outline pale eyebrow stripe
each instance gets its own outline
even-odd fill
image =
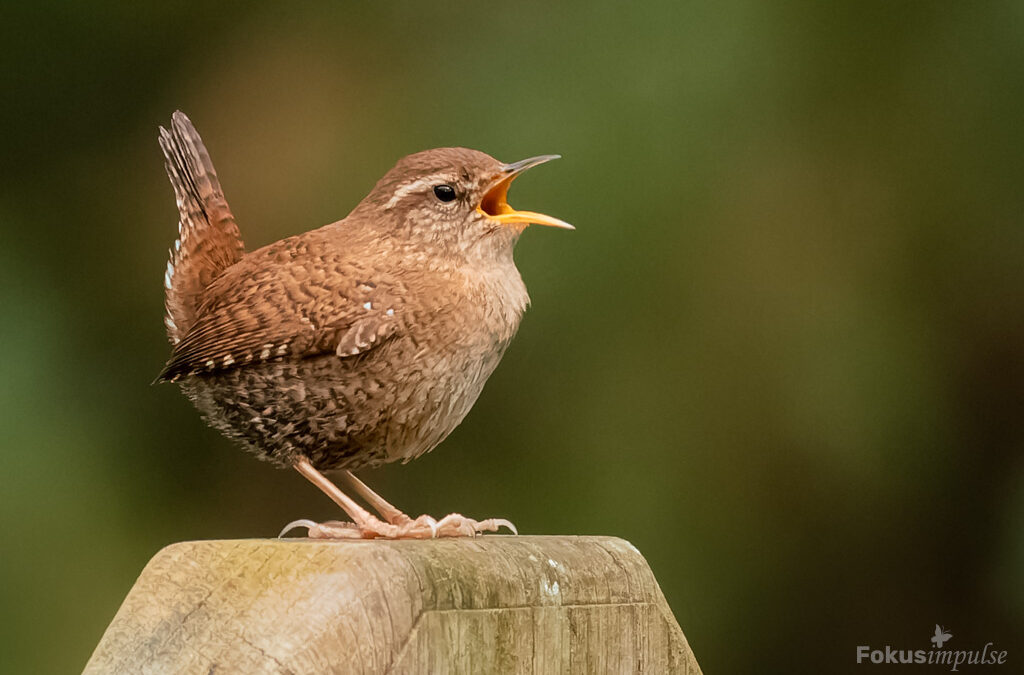
[[[452,177],[449,171],[435,174],[416,180],[397,189],[393,197],[385,204],[384,209],[387,210],[392,208],[408,195],[418,191],[423,188],[438,182],[452,182]]]

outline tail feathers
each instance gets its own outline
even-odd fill
[[[244,253],[244,246],[238,229],[225,198],[209,155],[199,135],[186,115],[179,111],[174,113],[170,130],[161,127],[159,142],[166,159],[166,169],[175,194],[180,216],[179,236],[171,250],[165,277],[165,322],[171,344],[177,344],[194,324],[204,290],[223,271],[240,260]]]

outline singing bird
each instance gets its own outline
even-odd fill
[[[352,521],[295,521],[285,528],[306,527],[311,538],[415,538],[472,535],[514,525],[503,519],[474,520],[458,515],[411,518],[370,490],[351,471],[417,457],[439,445],[466,416],[517,330],[530,299],[513,259],[513,247],[529,223],[572,229],[572,225],[547,215],[513,209],[506,200],[510,183],[525,170],[558,157],[545,155],[507,164],[478,151],[459,147],[428,150],[401,158],[344,219],[247,253],[205,146],[188,117],[176,111],[169,130],[161,127],[159,139],[181,219],[165,275],[165,325],[174,351],[157,380],[177,383],[209,424],[262,459],[296,470],[334,500]],[[322,474],[337,469],[354,491],[381,515],[378,519]]]

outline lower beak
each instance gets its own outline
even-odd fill
[[[573,230],[573,226],[557,218],[535,212],[514,210],[507,202],[507,192],[512,181],[519,175],[531,167],[559,158],[559,155],[543,155],[504,165],[500,176],[486,192],[477,210],[491,220],[504,225],[523,224],[537,224]]]

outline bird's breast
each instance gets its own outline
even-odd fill
[[[377,356],[388,363],[395,387],[392,394],[402,404],[393,407],[387,437],[387,455],[393,459],[410,459],[432,449],[457,426],[471,409],[515,334],[529,300],[521,278],[516,270],[513,274],[472,274],[445,286],[446,290],[425,293],[407,306],[404,328]]]

